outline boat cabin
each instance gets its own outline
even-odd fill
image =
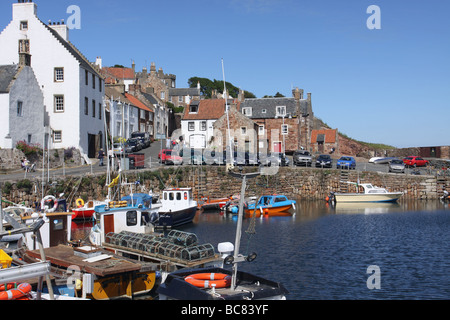
[[[153,224],[158,218],[158,212],[161,207],[160,203],[153,203],[153,196],[146,194],[132,194],[121,199],[121,201],[114,201],[101,205],[95,207],[95,217],[96,223],[91,234],[90,239],[93,244],[100,245],[104,244],[107,233],[118,233],[125,231],[136,233],[151,233],[155,229]]]
[[[278,203],[285,202],[289,201],[287,197],[283,195],[272,195],[268,196],[263,196],[259,199],[258,204],[258,205],[262,205],[264,206],[269,205],[273,205]]]
[[[164,190],[161,201],[162,205],[161,212],[173,212],[178,211],[182,208],[188,208],[193,206],[193,205],[197,206],[197,203],[193,200],[192,195],[192,189],[188,188],[176,188]]]

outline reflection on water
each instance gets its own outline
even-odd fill
[[[293,300],[306,299],[450,299],[450,278],[447,273],[450,268],[450,252],[447,247],[450,242],[450,211],[447,204],[443,204],[437,201],[404,201],[391,205],[382,204],[374,205],[364,204],[357,206],[331,206],[324,201],[297,201],[296,215],[289,217],[265,217],[256,219],[256,234],[242,233],[241,251],[244,255],[254,251],[259,255],[254,263],[243,263],[239,268],[284,284],[290,292],[287,298]],[[184,231],[195,232],[201,241],[210,243],[216,246],[219,242],[229,241],[234,243],[237,217],[233,216],[221,215],[217,212],[198,213],[193,224],[183,227]],[[367,288],[368,273],[367,268],[372,265],[378,266],[381,271],[381,290],[371,290]],[[250,219],[244,219],[243,232],[250,228]]]
[[[253,263],[241,263],[238,268],[282,283],[289,291],[288,299],[294,300],[309,299],[319,300],[364,299],[450,299],[450,279],[448,275],[450,268],[450,211],[449,206],[438,201],[409,201],[403,200],[396,204],[330,205],[324,201],[297,201],[296,212],[293,216],[265,217],[255,219],[255,234],[244,232],[252,229],[251,219],[244,219],[240,253],[245,255],[255,251],[259,256]],[[198,212],[192,224],[181,226],[179,230],[196,233],[200,243],[210,243],[216,247],[221,242],[235,242],[237,217],[216,211],[202,213]],[[381,269],[381,289],[370,290],[367,286],[368,274],[366,269],[374,264]],[[76,232],[81,232],[88,225],[82,227]]]

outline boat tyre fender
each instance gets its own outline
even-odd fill
[[[0,288],[0,300],[15,300],[20,299],[27,296],[31,291],[32,289],[31,285],[27,283],[22,283],[18,285],[15,283],[9,283],[11,284],[1,285]]]
[[[76,200],[77,209],[78,208],[82,208],[85,204],[84,200],[80,198]]]
[[[53,207],[48,209],[47,212],[51,213],[56,211],[58,206],[58,202],[56,198],[53,196],[49,195],[49,196],[44,197],[41,202],[41,209],[44,210],[45,204],[46,202],[50,200],[53,201],[54,204]]]
[[[227,288],[231,286],[231,276],[225,274],[217,273],[204,273],[200,274],[195,274],[185,277],[185,281],[196,287],[201,288],[213,288],[211,287],[220,288]]]

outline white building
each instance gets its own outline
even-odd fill
[[[37,3],[21,1],[12,5],[13,11],[12,20],[0,35],[0,64],[19,64],[19,53],[33,69],[44,96],[44,104],[49,117],[49,123],[52,135],[51,148],[67,148],[74,147],[79,148],[82,154],[91,158],[95,157],[96,153],[103,143],[104,131],[103,109],[104,87],[104,80],[97,70],[69,41],[69,29],[63,22],[44,24],[37,16]]]
[[[0,66],[0,149],[14,149],[19,141],[23,141],[30,145],[42,145],[44,132],[44,111],[43,96],[42,92],[31,67],[16,64]]]
[[[205,149],[214,143],[215,134],[213,124],[224,115],[226,108],[225,99],[207,99],[209,100],[192,101],[188,108],[186,108],[181,124],[181,129],[185,144],[194,149]]]

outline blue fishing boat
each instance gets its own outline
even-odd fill
[[[245,211],[246,216],[251,217],[254,213],[258,218],[262,215],[267,216],[286,216],[291,209],[295,209],[296,200],[289,200],[286,196],[282,195],[264,195],[255,203],[251,203],[246,206]]]

